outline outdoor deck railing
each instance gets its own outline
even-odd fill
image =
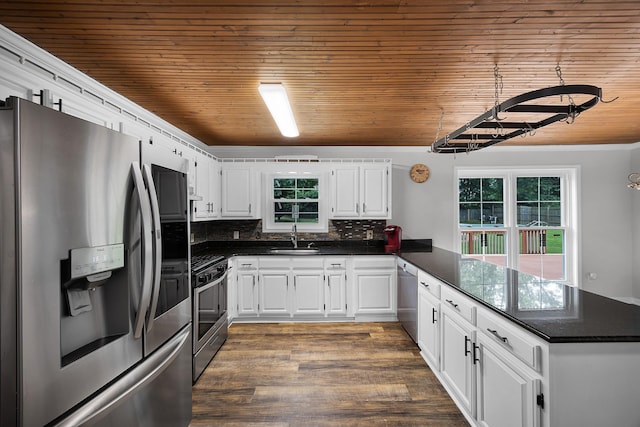
[[[499,230],[495,231],[489,230],[463,230],[461,233],[461,254],[505,254],[505,230]],[[520,254],[546,254],[546,229],[519,229]]]

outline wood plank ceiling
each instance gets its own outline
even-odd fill
[[[430,146],[436,137],[453,131],[495,105],[494,67],[498,65],[503,84],[500,102],[527,91],[560,84],[555,67],[560,65],[565,84],[587,84],[602,87],[604,100],[618,99],[611,103],[602,103],[578,117],[574,124],[555,123],[526,138],[518,137],[504,144],[596,144],[640,142],[640,2],[576,0],[443,0],[327,0],[320,2],[293,0],[94,0],[0,2],[0,23],[209,145],[271,145]],[[281,82],[287,88],[300,131],[298,139],[281,137],[256,90],[259,82]]]

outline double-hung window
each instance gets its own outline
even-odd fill
[[[321,197],[321,193],[324,182],[320,176],[304,174],[276,174],[268,176],[268,187],[267,216],[264,231],[290,231],[294,223],[299,231],[310,231],[321,232],[327,230],[327,222]]]
[[[577,268],[577,217],[576,213],[577,199],[577,168],[549,169],[458,169],[458,224],[457,237],[461,254],[516,269],[521,272],[556,281],[571,282],[575,279]]]

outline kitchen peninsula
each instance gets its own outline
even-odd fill
[[[274,244],[245,242],[218,247],[234,260],[286,258],[288,264],[314,259],[346,259],[344,274],[353,282],[350,261],[354,259],[399,259],[418,267],[419,290],[418,343],[423,356],[472,425],[547,426],[640,426],[640,411],[637,406],[637,397],[640,393],[640,374],[637,368],[640,358],[640,307],[608,298],[434,247],[409,241],[397,255],[384,254],[382,245],[360,243],[318,244],[313,255],[273,255]],[[357,298],[353,283],[347,283],[346,298]],[[290,320],[318,320],[313,317],[298,317],[292,313]],[[360,320],[344,315],[334,320]],[[245,318],[241,321],[259,321]]]

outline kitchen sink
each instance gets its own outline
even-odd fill
[[[318,248],[271,248],[268,252],[273,254],[292,255],[308,255],[320,253]]]

